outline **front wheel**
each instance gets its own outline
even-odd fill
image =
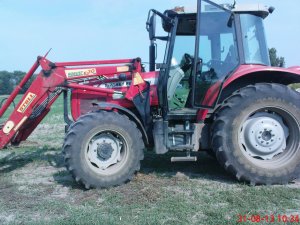
[[[296,92],[285,86],[277,84],[258,84],[253,86],[248,86],[235,93],[225,101],[220,110],[216,113],[216,117],[212,131],[212,144],[218,160],[225,169],[234,175],[237,179],[247,181],[253,184],[284,184],[298,177],[300,170],[300,103],[300,95]]]
[[[141,134],[135,123],[131,121],[124,115],[113,112],[100,111],[100,112],[87,114],[79,118],[70,128],[66,136],[63,148],[67,169],[71,172],[76,181],[83,183],[87,189],[93,187],[98,188],[115,186],[124,183],[132,178],[134,173],[140,168],[140,162],[143,158],[143,153],[144,145]]]

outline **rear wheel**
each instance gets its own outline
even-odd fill
[[[253,184],[284,184],[298,177],[300,170],[300,115],[299,94],[285,86],[276,84],[259,84],[252,86],[248,86],[235,93],[225,101],[223,105],[216,114],[216,118],[212,130],[212,144],[218,160],[225,169],[233,174],[237,179],[247,181]]]
[[[133,175],[140,167],[140,162],[143,158],[143,151],[144,145],[142,140],[142,136],[136,125],[125,116],[114,112],[109,112],[101,111],[97,113],[91,113],[80,117],[74,125],[70,127],[65,139],[64,148],[65,161],[68,169],[72,174],[76,180],[84,184],[86,188],[95,187],[107,187],[119,185],[131,179]]]

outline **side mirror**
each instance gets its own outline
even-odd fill
[[[153,14],[150,18],[147,23],[147,29],[149,34],[149,38],[151,41],[155,39],[156,31],[156,16]]]

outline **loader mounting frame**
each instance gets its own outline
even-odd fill
[[[111,88],[103,88],[96,85],[91,85],[89,81],[95,82],[104,78],[109,81],[119,78],[120,74],[127,79],[131,79],[134,81],[135,77],[142,72],[141,62],[139,58],[133,59],[111,60],[88,61],[76,62],[67,62],[53,63],[45,58],[47,54],[43,57],[39,56],[34,64],[29,71],[24,77],[20,83],[13,91],[0,110],[0,117],[2,117],[22,89],[40,66],[42,69],[8,118],[0,131],[0,149],[6,147],[10,142],[16,145],[25,140],[29,136],[50,110],[51,106],[62,92],[64,95],[64,116],[65,122],[69,125],[74,121],[68,117],[68,113],[67,96],[68,90],[81,90],[87,93],[109,96],[116,94],[126,96],[126,91],[122,90],[118,90]],[[136,84],[132,81],[132,85]]]

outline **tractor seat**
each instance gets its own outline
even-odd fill
[[[175,65],[177,66],[172,66],[170,69],[169,77],[167,87],[167,93],[168,101],[172,100],[173,97],[175,93],[177,87],[180,82],[184,76],[184,72],[183,71],[179,66],[180,65]]]

